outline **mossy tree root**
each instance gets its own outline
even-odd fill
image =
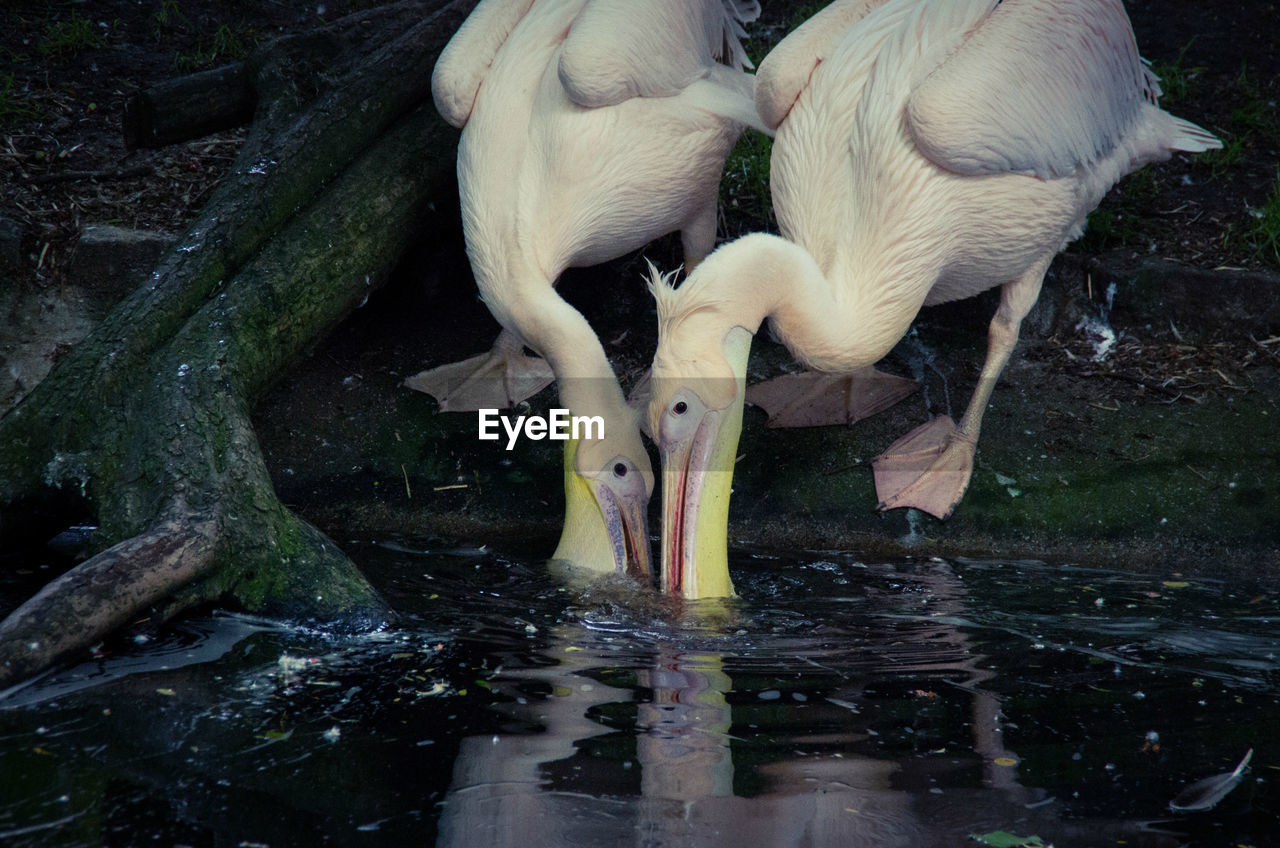
[[[246,147],[198,220],[142,287],[119,305],[33,392],[0,420],[0,506],[50,487],[76,487],[96,512],[105,550],[49,585],[0,626],[0,684],[28,676],[146,611],[166,617],[200,602],[219,601],[261,613],[368,628],[390,620],[390,610],[335,543],[288,511],[275,496],[250,420],[250,410],[265,388],[383,282],[407,247],[428,201],[452,182],[455,132],[437,118],[427,85],[435,57],[473,5],[475,0],[422,0],[420,22],[338,79],[332,89],[299,99],[299,85],[277,82],[274,100],[262,104]]]

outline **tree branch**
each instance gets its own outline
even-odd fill
[[[52,581],[0,623],[0,685],[26,677],[105,637],[181,587],[194,581],[214,565],[219,534],[215,520],[190,516],[180,501],[171,511],[170,516],[145,533],[109,548]]]

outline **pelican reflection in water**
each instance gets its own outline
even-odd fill
[[[490,683],[511,731],[463,739],[442,811],[438,844],[443,846],[628,845],[911,846],[953,844],[956,806],[971,807],[973,819],[1026,818],[1025,804],[1044,801],[1045,792],[1020,786],[1015,754],[1003,744],[999,698],[982,688],[992,674],[956,621],[967,603],[963,584],[946,563],[937,563],[902,577],[930,599],[927,610],[908,623],[898,617],[870,622],[865,639],[849,631],[827,637],[710,634],[685,630],[655,638],[622,628],[605,632],[581,623],[558,625],[538,653],[555,661],[545,666],[514,659]],[[953,683],[932,703],[963,714],[943,723],[969,729],[950,752],[869,756],[863,753],[894,719],[869,708],[883,695],[864,692],[868,680],[891,675],[917,680],[926,667],[930,679]],[[804,701],[759,690],[760,682],[801,678],[816,667],[837,680],[827,696]],[[923,788],[959,769],[978,769],[982,785],[933,794]]]

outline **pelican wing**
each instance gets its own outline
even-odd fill
[[[770,129],[777,129],[809,82],[812,72],[843,40],[848,29],[887,0],[836,0],[783,39],[763,60],[756,76],[755,95],[756,110]]]
[[[697,80],[717,75],[716,62],[720,60],[739,72],[750,64],[739,40],[745,35],[742,24],[755,19],[761,10],[756,0],[651,0],[642,4],[632,0],[591,0],[571,26],[560,60],[559,77],[572,101],[584,107],[611,106],[634,97],[661,97],[679,94]]]
[[[432,76],[432,94],[437,109],[447,122],[459,129],[465,125],[469,117],[482,81],[504,42],[532,5],[535,0],[481,0],[443,50],[434,68]]]
[[[1139,58],[1129,20],[1119,0],[1004,0],[973,30],[963,35],[950,54],[937,65],[926,64],[925,75],[913,88],[907,103],[908,123],[920,152],[943,168],[965,175],[1019,172],[1046,178],[1066,176],[1110,153],[1134,123],[1144,100],[1154,101],[1159,86]]]

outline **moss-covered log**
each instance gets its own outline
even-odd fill
[[[0,625],[0,683],[28,675],[82,646],[92,644],[142,610],[167,615],[200,602],[225,600],[262,613],[363,626],[385,622],[390,611],[332,540],[291,514],[276,498],[248,417],[252,405],[274,379],[382,282],[405,249],[424,205],[452,174],[454,132],[435,115],[427,88],[434,59],[475,1],[424,2],[395,7],[418,20],[379,50],[385,28],[370,25],[351,53],[367,57],[326,86],[338,62],[325,61],[325,72],[304,80],[289,57],[300,41],[277,44],[278,55],[259,59],[258,91],[275,93],[259,104],[255,125],[236,163],[201,215],[144,286],[130,296],[18,406],[0,419],[0,506],[51,487],[72,487],[83,493],[97,514],[103,551],[49,586]]]
[[[126,147],[131,150],[141,147],[160,147],[242,125],[251,119],[255,104],[255,96],[251,86],[249,68],[243,63],[235,63],[166,82],[134,95],[126,102],[122,124]]]

